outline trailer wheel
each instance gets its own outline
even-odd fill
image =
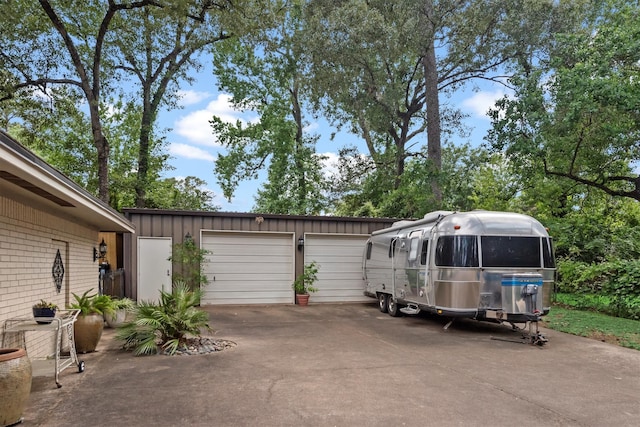
[[[402,315],[402,314],[399,309],[399,307],[395,299],[390,295],[387,298],[387,311],[390,316],[394,317],[398,317]]]
[[[382,313],[387,313],[388,309],[388,295],[383,293],[379,293],[378,295],[379,309]]]

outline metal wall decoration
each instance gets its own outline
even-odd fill
[[[52,270],[52,274],[55,284],[57,292],[60,293],[64,276],[64,267],[59,248],[58,250],[53,264]]]

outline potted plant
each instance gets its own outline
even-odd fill
[[[45,301],[43,298],[39,302],[32,306],[33,315],[35,319],[38,324],[50,324],[55,316],[57,311],[58,307],[55,303]]]
[[[309,294],[319,290],[313,286],[317,280],[318,266],[313,260],[313,262],[306,264],[302,275],[298,276],[292,285],[296,295],[296,302],[300,305],[308,305]]]
[[[25,349],[19,348],[0,348],[0,426],[13,425],[22,422],[22,414],[28,403],[31,389],[32,375],[32,366]]]
[[[79,296],[73,293],[76,302],[71,304],[71,309],[79,309],[80,313],[74,324],[74,335],[76,351],[81,353],[94,352],[101,337],[104,326],[104,316],[114,314],[113,302],[110,296],[106,295],[89,295],[90,289]]]
[[[116,328],[120,326],[126,322],[127,313],[132,312],[134,309],[136,304],[132,299],[124,297],[126,298],[114,299],[112,300],[114,313],[110,314],[106,314],[104,316],[108,326],[111,328]]]

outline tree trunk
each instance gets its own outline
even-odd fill
[[[98,195],[101,200],[108,204],[110,199],[109,194],[109,155],[110,149],[108,141],[103,133],[96,100],[96,102],[90,103],[90,114],[94,144],[97,152],[98,168]]]
[[[149,102],[145,102],[143,113],[142,115],[141,130],[139,141],[138,162],[138,168],[135,186],[136,198],[135,203],[136,207],[141,208],[146,207],[146,192],[148,180],[149,160],[150,152],[149,152],[151,128],[153,120],[152,115],[148,106]]]
[[[441,121],[439,104],[438,81],[438,75],[435,50],[435,26],[433,21],[434,17],[432,0],[425,0],[425,36],[428,40],[425,46],[425,50],[422,61],[424,70],[425,80],[425,91],[427,126],[427,140],[428,158],[430,159],[433,170],[433,175],[431,178],[431,187],[436,205],[436,209],[440,207],[442,200],[442,192],[438,180],[438,176],[442,166],[441,141]]]
[[[306,214],[306,202],[307,194],[306,169],[304,165],[304,149],[303,128],[301,107],[299,101],[298,82],[294,81],[293,87],[291,92],[292,100],[292,113],[296,126],[295,144],[294,157],[298,183],[297,193],[297,199],[295,202],[296,210],[297,210],[296,214],[301,215]]]

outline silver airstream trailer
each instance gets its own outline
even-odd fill
[[[548,313],[555,274],[555,263],[551,239],[546,230],[537,220],[522,214],[478,210],[469,212],[436,211],[428,214],[421,220],[396,222],[389,228],[374,232],[367,242],[363,259],[363,271],[365,282],[365,294],[378,299],[380,310],[394,316],[425,311],[453,318],[460,317],[509,323],[514,326],[519,323],[528,324],[528,336],[533,344],[543,345],[546,340],[539,332],[537,323],[540,317]]]

